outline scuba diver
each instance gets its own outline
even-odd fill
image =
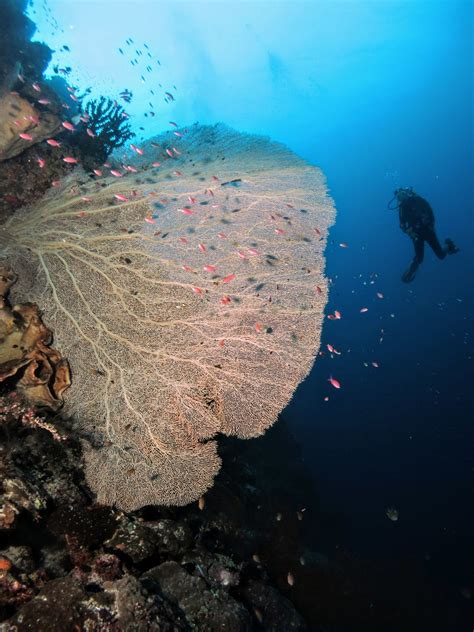
[[[399,188],[395,190],[393,198],[387,207],[392,210],[398,209],[399,213],[400,229],[411,237],[414,245],[415,255],[410,265],[401,278],[403,282],[409,283],[414,279],[419,266],[422,262],[424,257],[424,242],[426,241],[439,259],[443,259],[448,255],[456,254],[459,250],[450,238],[445,239],[446,246],[442,247],[435,232],[435,221],[433,211],[429,203],[415,192],[412,188]],[[396,197],[397,207],[390,206]]]

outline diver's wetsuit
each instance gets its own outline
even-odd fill
[[[401,278],[405,282],[409,282],[414,279],[418,268],[424,257],[424,245],[425,241],[429,244],[433,251],[439,259],[443,259],[449,254],[454,254],[458,250],[450,239],[446,239],[446,247],[442,247],[435,232],[435,222],[433,210],[427,201],[417,194],[413,193],[399,202],[399,210],[400,226],[402,230],[410,236],[413,242],[415,251],[415,256],[410,266]]]
[[[415,258],[419,264],[422,262],[424,257],[424,241],[428,243],[438,258],[443,259],[447,256],[447,251],[441,245],[436,235],[434,227],[435,223],[433,210],[427,201],[418,195],[414,194],[401,202],[399,208],[400,225],[401,229],[411,237],[413,241],[415,250]]]

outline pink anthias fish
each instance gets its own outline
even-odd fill
[[[93,173],[97,176],[102,176],[103,174],[103,172],[101,170],[97,169],[93,169]]]
[[[152,165],[152,167],[160,167],[161,165],[161,163],[159,162],[153,162]]]
[[[206,246],[202,243],[201,242],[198,246],[198,247],[201,252],[205,252],[207,251]]]
[[[75,131],[75,127],[72,123],[67,121],[63,121],[62,124],[62,126],[66,129],[70,131]]]
[[[277,234],[281,234],[280,235],[285,233],[286,232],[282,229],[277,228],[275,230],[274,228],[274,232]]]
[[[348,248],[348,244],[344,242],[342,242],[338,245],[342,248]]]
[[[220,300],[221,304],[229,304],[231,302],[231,298],[229,296],[225,295]]]
[[[36,82],[32,84],[33,89],[38,92],[41,92],[41,88],[38,83],[37,84]]]
[[[67,156],[63,158],[63,161],[69,164],[77,164],[78,162],[79,161],[75,158],[70,156]]]
[[[227,275],[226,277],[222,278],[221,282],[224,283],[228,283],[235,279],[236,277],[236,275],[232,273],[232,274]]]
[[[169,156],[173,158],[174,156],[173,152],[169,149],[167,149],[165,150],[168,155]]]
[[[328,380],[333,387],[337,389],[339,389],[341,388],[341,384],[337,379],[330,376],[330,378]]]
[[[44,168],[46,164],[46,160],[38,156],[37,161],[40,168]]]
[[[116,170],[112,170],[110,171],[111,175],[112,175],[116,177],[122,177],[123,175],[120,171]]]
[[[196,293],[197,294],[202,294],[203,292],[202,288],[198,287],[192,286],[192,291]]]
[[[114,197],[119,200],[122,201],[128,201],[128,199],[125,195],[121,194],[114,194]]]
[[[144,221],[150,224],[156,224],[156,220],[154,218],[150,217],[146,217],[145,216]]]
[[[135,151],[137,154],[142,155],[143,155],[144,151],[140,148],[139,148],[135,145],[134,144],[130,144],[131,149]]]
[[[97,135],[89,128],[88,129],[87,127],[86,132],[91,138],[93,138]]]
[[[381,292],[377,292],[376,296],[378,297],[376,298],[383,299],[384,297],[384,296]]]
[[[216,266],[214,265],[209,264],[204,266],[203,265],[203,269],[208,272],[215,272],[216,270]]]
[[[46,143],[53,147],[60,147],[61,145],[61,143],[60,142],[56,140],[51,138],[52,139],[47,139]]]
[[[46,99],[39,99],[37,102],[42,105],[48,105],[52,102],[50,100]]]
[[[20,133],[19,136],[21,138],[24,140],[32,141],[33,139],[33,138],[30,134],[26,133]]]
[[[190,209],[186,208],[182,208],[177,210],[185,215],[191,215],[195,213]]]

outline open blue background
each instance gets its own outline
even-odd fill
[[[53,29],[50,16],[38,1],[31,15],[40,27],[37,36],[56,48],[68,43],[71,53],[57,53],[53,61],[73,66],[71,83],[116,97],[125,87],[134,91],[134,101],[128,108],[134,128],[146,137],[169,128],[169,119],[182,125],[223,121],[240,130],[272,136],[324,170],[339,213],[327,250],[327,272],[333,281],[328,311],[341,310],[341,321],[325,321],[322,351],[328,341],[343,353],[339,358],[321,357],[285,412],[317,480],[324,507],[339,514],[345,526],[344,544],[359,551],[426,556],[452,570],[454,582],[462,585],[463,564],[471,544],[473,464],[472,460],[473,240],[472,3],[455,1],[288,2],[90,2],[55,0],[48,4],[61,29]],[[397,213],[386,208],[396,186],[411,186],[430,201],[435,212],[440,239],[451,236],[462,252],[440,263],[429,249],[416,281],[407,287],[399,280],[412,255],[411,242],[399,231]],[[140,74],[118,50],[130,36],[141,50],[145,41],[160,64],[141,81]],[[150,88],[161,82],[163,91],[176,86],[176,101],[167,105],[159,93],[155,119],[145,118]],[[401,518],[394,525],[385,515],[386,506],[396,506]],[[336,392],[326,381],[331,373],[341,381],[342,389]]]

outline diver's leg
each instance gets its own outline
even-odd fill
[[[412,237],[413,242],[415,251],[415,256],[411,263],[409,267],[402,276],[402,281],[406,283],[410,282],[414,279],[419,266],[422,262],[424,257],[424,240],[421,236]]]
[[[444,249],[441,245],[435,232],[434,228],[430,228],[430,229],[426,231],[425,239],[432,249],[436,256],[440,259],[444,259],[448,253],[448,245]]]

